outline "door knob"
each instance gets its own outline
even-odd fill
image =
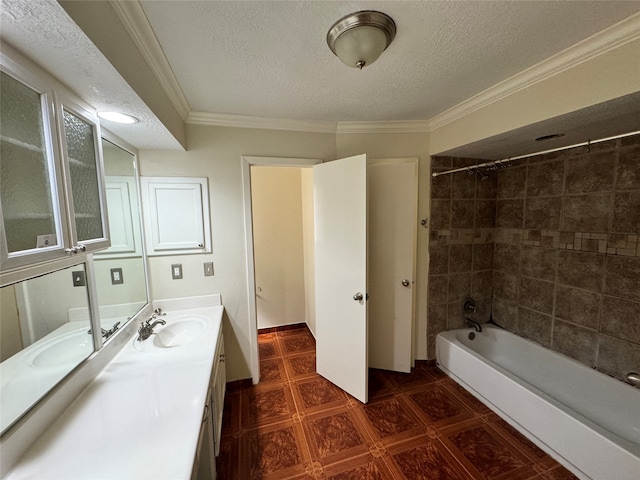
[[[359,292],[357,292],[353,297],[354,301],[362,301],[364,298],[363,294]]]
[[[403,279],[401,283],[404,287],[409,287],[410,283],[411,282],[407,279]]]

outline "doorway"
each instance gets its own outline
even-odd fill
[[[258,329],[288,326],[304,322],[315,336],[313,289],[313,169],[300,167],[280,167],[253,165],[251,169],[251,188],[253,223],[257,319]]]
[[[414,359],[412,348],[415,295],[415,264],[417,209],[417,159],[367,160],[365,155],[321,164],[313,168],[314,184],[315,249],[311,267],[316,283],[309,298],[319,295],[317,309],[307,303],[307,310],[317,310],[318,324],[310,326],[318,342],[318,372],[350,393],[351,379],[362,378],[354,383],[360,393],[354,396],[366,402],[366,379],[368,366],[398,371],[409,371]],[[250,341],[256,345],[251,352],[252,377],[255,384],[259,381],[259,361],[257,345],[258,309],[264,300],[267,313],[272,299],[263,287],[258,267],[259,239],[254,242],[254,228],[260,226],[260,220],[254,220],[252,209],[252,167],[264,166],[307,167],[321,162],[310,159],[279,159],[260,157],[243,157],[249,305],[252,333]],[[299,324],[304,308],[299,306],[293,322],[285,320],[287,315],[277,314],[279,322]],[[378,350],[382,347],[396,352],[390,356],[370,355],[369,350]],[[293,303],[306,296],[293,288],[286,292],[294,295]],[[368,322],[368,304],[375,305],[375,313]],[[372,265],[371,272],[381,278],[367,279],[368,263]],[[347,266],[361,272],[349,281],[350,274]],[[313,274],[306,276],[304,284],[312,284]],[[365,298],[370,291],[376,298],[369,303]],[[277,285],[286,275],[278,274]],[[354,256],[364,260],[352,264]],[[361,193],[353,195],[356,184]],[[401,216],[406,227],[399,228]],[[363,293],[357,301],[356,289]],[[367,201],[368,189],[374,191]],[[360,238],[353,244],[353,234]],[[349,242],[356,247],[347,249]],[[367,241],[370,231],[374,237]],[[368,260],[370,248],[373,259]],[[341,190],[347,195],[340,197]]]
[[[258,287],[256,282],[254,234],[251,189],[251,166],[284,167],[304,169],[323,162],[319,159],[291,158],[265,157],[242,156],[242,170],[244,201],[245,235],[245,243],[247,255],[247,285],[250,328],[250,362],[253,384],[257,384],[259,380],[259,359],[258,344],[257,301]]]

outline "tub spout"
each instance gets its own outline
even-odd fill
[[[473,326],[476,332],[482,332],[482,328],[480,324],[477,322],[469,318],[465,318],[465,321]]]
[[[638,388],[640,388],[640,374],[635,372],[629,372],[626,376],[626,378],[627,382],[634,386]]]

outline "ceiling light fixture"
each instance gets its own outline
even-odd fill
[[[133,124],[138,122],[138,119],[132,116],[125,114],[117,112],[109,111],[105,111],[103,112],[98,112],[97,116],[102,119],[118,123],[127,124]]]
[[[327,42],[330,49],[342,62],[351,67],[360,69],[373,63],[391,43],[396,33],[396,24],[390,17],[383,13],[375,11],[360,11],[346,16],[337,21],[327,33]]]

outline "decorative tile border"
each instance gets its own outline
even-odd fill
[[[430,230],[430,241],[432,245],[458,245],[463,244],[467,245],[474,244],[480,244],[493,243],[495,240],[495,228],[476,228],[474,229],[457,229],[435,230]]]
[[[544,247],[615,255],[640,257],[640,236],[635,234],[594,233],[561,231],[495,228],[495,242],[503,244],[538,246]]]

